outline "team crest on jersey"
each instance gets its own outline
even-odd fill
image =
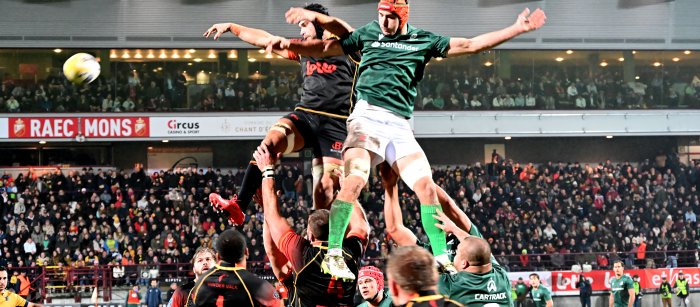
[[[411,35],[409,39],[410,41],[415,40],[416,40],[417,36],[417,35],[418,34],[415,33],[411,34]]]
[[[497,289],[494,279],[490,279],[487,284],[487,291],[491,292],[492,293],[498,290]]]

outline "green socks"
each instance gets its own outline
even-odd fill
[[[439,204],[421,204],[420,208],[421,216],[421,222],[430,242],[433,255],[436,257],[447,254],[446,236],[444,231],[435,226],[439,221],[433,217],[437,211],[442,209]]]
[[[331,206],[329,224],[329,252],[332,250],[338,250],[342,249],[342,244],[345,233],[350,220],[353,208],[353,203],[343,201],[336,199]]]

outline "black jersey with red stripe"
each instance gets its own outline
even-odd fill
[[[314,112],[315,111],[333,115],[346,117],[350,114],[352,106],[354,79],[357,65],[351,57],[346,55],[320,58],[301,56],[290,52],[289,58],[300,62],[303,79],[303,93],[299,102],[296,106],[297,109]]]
[[[271,284],[244,269],[223,262],[206,272],[197,282],[193,289],[189,298],[188,306],[204,306],[221,307],[225,306],[248,307],[263,306],[263,303],[275,300],[275,289]]]
[[[434,291],[426,291],[418,293],[420,296],[412,299],[405,304],[401,305],[394,305],[400,307],[464,307],[461,303],[451,300],[443,296],[438,294]]]
[[[354,306],[354,296],[357,288],[356,281],[345,281],[337,280],[329,275],[322,272],[321,265],[327,251],[326,242],[314,245],[302,237],[291,232],[284,235],[282,241],[283,251],[288,257],[294,269],[294,286],[290,289],[290,306],[294,307],[347,306]],[[364,252],[364,239],[351,236],[343,241],[343,254],[348,268],[357,276],[360,260]]]

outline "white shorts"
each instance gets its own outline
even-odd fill
[[[415,139],[411,125],[409,120],[381,107],[369,105],[366,101],[359,100],[347,121],[348,136],[344,144],[344,149],[349,148],[363,148],[375,154],[372,160],[372,166],[375,166],[386,160],[391,166],[399,159],[406,156],[417,153],[423,153],[422,149]]]

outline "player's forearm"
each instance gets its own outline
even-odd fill
[[[364,211],[358,201],[354,203],[352,214],[351,212],[351,218],[349,224],[349,235],[354,235],[363,238],[367,238],[369,234],[370,228],[367,218]]]
[[[635,294],[633,293],[631,293],[629,297],[628,306],[629,307],[633,307],[635,299]]]
[[[521,29],[515,26],[511,26],[497,31],[486,33],[470,39],[464,38],[450,38],[450,47],[448,51],[448,56],[458,56],[460,55],[477,53],[484,50],[492,48],[522,33]]]
[[[229,28],[232,33],[237,36],[242,40],[248,43],[257,47],[264,48],[266,47],[266,41],[263,40],[273,36],[273,35],[263,30],[255,28],[252,28],[233,23],[231,23]]]
[[[325,57],[339,55],[343,55],[342,49],[336,44],[338,44],[337,40],[330,40],[309,39],[305,40],[290,40],[289,45],[287,49],[302,55],[313,57]]]
[[[265,221],[269,223],[270,226],[274,226],[276,228],[282,225],[287,225],[287,221],[280,213],[278,206],[277,197],[275,193],[274,187],[275,183],[274,179],[263,179],[261,187],[264,213]],[[271,234],[274,239],[275,237],[275,229],[271,229]]]
[[[414,234],[409,229],[404,226],[402,216],[401,208],[399,202],[398,190],[395,184],[385,185],[385,204],[384,208],[385,222],[385,229],[397,245],[404,246],[415,245],[417,240]]]
[[[263,225],[263,238],[264,248],[269,259],[274,274],[280,281],[288,276],[283,276],[284,273],[282,269],[288,261],[284,255],[278,248],[271,235],[270,230],[271,225],[269,225],[267,219]]]
[[[354,30],[348,23],[341,19],[336,17],[330,16],[325,15],[317,13],[316,21],[320,26],[334,35],[342,38],[346,36],[350,33],[354,31]]]
[[[472,43],[472,48],[477,52],[492,48],[517,36],[522,33],[523,33],[521,29],[514,25],[503,29],[496,31],[483,34],[478,36],[471,39]]]
[[[461,210],[454,201],[442,188],[438,186],[436,190],[438,197],[440,203],[443,211],[456,225],[458,227],[468,233],[471,230],[472,224],[470,220],[465,213]]]

